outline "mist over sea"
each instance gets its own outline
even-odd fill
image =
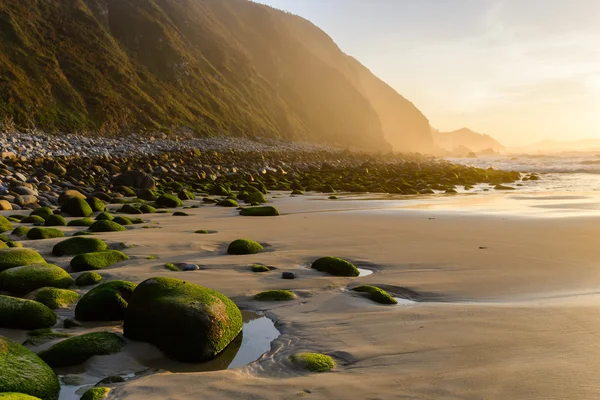
[[[520,182],[520,186],[516,186],[517,190],[531,192],[583,192],[600,191],[600,154],[586,154],[584,155],[518,155],[498,156],[475,158],[447,158],[449,161],[466,165],[484,168],[492,167],[496,169],[513,170],[525,173],[539,173],[541,181]],[[477,192],[482,191],[483,187],[477,187],[472,191]]]

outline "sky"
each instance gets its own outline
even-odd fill
[[[509,146],[528,144],[543,140],[575,140],[585,138],[600,138],[600,0],[259,0],[258,2],[291,12],[310,20],[330,35],[343,51],[356,58],[419,108],[429,119],[435,129],[449,131],[465,127],[491,135]]]

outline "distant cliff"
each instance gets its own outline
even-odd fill
[[[386,150],[419,151],[431,149],[433,142],[427,120],[415,106],[377,78],[357,61],[343,53],[324,32],[302,18],[244,0],[0,0],[0,120],[5,126],[32,127],[63,132],[87,131],[109,134],[123,132],[184,132],[197,135],[265,136]]]
[[[434,130],[432,132],[435,146],[446,151],[467,150],[475,153],[490,150],[497,152],[505,152],[506,148],[500,143],[488,135],[478,133],[466,128],[464,128],[450,132],[441,132]]]

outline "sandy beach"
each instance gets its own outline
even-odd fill
[[[243,218],[233,210],[209,206],[187,210],[191,216],[145,215],[147,228],[98,235],[109,244],[124,242],[131,260],[99,272],[107,279],[124,279],[139,282],[154,276],[171,276],[220,291],[234,300],[242,310],[260,311],[273,320],[280,334],[260,360],[234,369],[211,372],[183,373],[159,372],[145,373],[113,388],[110,399],[291,399],[301,397],[316,399],[565,399],[588,399],[600,396],[595,372],[600,344],[595,338],[600,323],[598,287],[600,249],[594,241],[600,232],[599,213],[584,204],[598,204],[600,197],[564,195],[529,196],[502,194],[435,196],[409,200],[395,199],[367,200],[341,195],[339,200],[328,200],[322,195],[290,197],[282,194],[273,201],[282,213],[279,217]],[[313,260],[326,255],[340,256],[374,273],[356,278],[333,277],[307,268]],[[298,351],[314,351],[334,356],[338,365],[334,371],[322,374],[305,373],[287,359]],[[139,344],[128,343],[122,355],[94,357],[84,368],[104,375],[128,373],[127,355],[139,350]],[[382,306],[346,289],[360,284],[374,284],[405,300],[394,306]],[[239,238],[250,238],[266,245],[266,251],[252,256],[230,256],[225,250],[228,243]],[[270,289],[290,289],[300,297],[297,301],[281,303],[256,302],[251,295]],[[53,258],[48,251],[59,239],[27,242],[27,246],[38,250],[51,262],[67,267],[69,258]],[[200,272],[169,272],[162,267],[165,262],[199,264]],[[278,268],[266,274],[253,274],[248,267],[257,262]],[[296,272],[297,280],[281,280],[283,270]],[[215,232],[209,235],[193,234],[198,228]],[[564,216],[565,205],[579,212]],[[473,208],[473,202],[488,205]]]

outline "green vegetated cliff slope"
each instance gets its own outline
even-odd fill
[[[324,32],[302,18],[244,0],[0,0],[0,120],[6,124],[12,122],[19,128],[35,126],[45,130],[66,132],[91,131],[109,134],[124,131],[142,132],[173,131],[202,135],[261,136],[331,143],[386,150],[391,144],[400,150],[427,150],[433,146],[428,120],[413,105],[376,77],[357,61],[343,53]]]

